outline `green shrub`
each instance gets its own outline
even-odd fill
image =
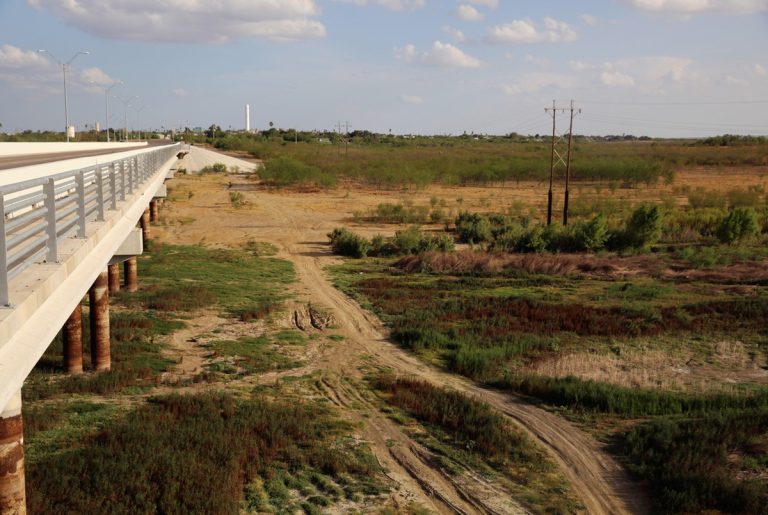
[[[200,173],[225,173],[229,170],[226,165],[222,163],[215,163],[215,164],[207,166],[201,169]]]
[[[398,254],[417,254],[423,252],[431,251],[452,252],[454,249],[454,243],[453,239],[450,235],[444,234],[435,236],[423,234],[416,226],[412,226],[405,230],[396,232],[392,245]]]
[[[658,513],[738,513],[753,514],[764,513],[768,502],[768,483],[756,477],[750,480],[750,474],[739,474],[738,461],[733,459],[734,454],[746,463],[765,454],[759,442],[768,430],[768,410],[762,408],[748,411],[728,411],[699,418],[666,418],[636,425],[620,438],[620,448],[627,457],[630,470],[649,481]]]
[[[574,231],[575,246],[582,250],[595,251],[603,248],[606,242],[608,235],[607,221],[604,215],[601,213],[588,222],[582,222],[576,225]]]
[[[755,237],[759,234],[759,229],[756,212],[751,208],[736,208],[729,212],[722,220],[718,227],[716,234],[717,238],[723,243],[732,244]]]
[[[544,252],[547,248],[547,241],[545,238],[545,229],[540,225],[535,225],[525,230],[514,245],[514,249],[516,252],[527,253],[539,253]]]
[[[660,238],[662,229],[662,214],[657,206],[640,205],[632,214],[626,223],[626,227],[623,234],[623,243],[626,247],[637,248],[644,248],[654,243]]]
[[[460,242],[473,244],[491,241],[493,237],[491,224],[488,218],[477,213],[461,212],[456,219],[456,228]]]
[[[303,184],[328,187],[335,185],[335,176],[323,172],[318,168],[304,163],[292,157],[282,156],[267,161],[264,166],[260,169],[259,174],[263,181],[274,186],[285,186],[299,184]]]
[[[366,257],[371,249],[371,245],[368,240],[343,228],[337,228],[327,235],[331,243],[334,253],[344,256],[356,258],[362,258]]]
[[[419,252],[421,245],[421,243],[424,237],[420,230],[416,226],[412,226],[407,229],[396,232],[393,242],[400,252],[406,254],[415,254]]]

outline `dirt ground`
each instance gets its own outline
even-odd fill
[[[525,511],[504,487],[469,470],[453,476],[442,470],[428,449],[412,438],[403,428],[379,410],[363,383],[364,372],[372,367],[388,368],[399,374],[416,376],[440,385],[446,385],[483,400],[521,426],[550,453],[589,514],[647,513],[649,505],[641,487],[629,478],[620,465],[607,453],[602,444],[561,418],[537,407],[516,396],[482,388],[466,380],[440,371],[416,359],[387,340],[387,331],[375,316],[333,287],[323,269],[339,260],[329,253],[326,234],[339,225],[352,225],[352,213],[386,202],[410,201],[427,204],[433,195],[466,210],[503,202],[509,203],[532,197],[538,185],[521,185],[515,188],[430,188],[426,190],[385,192],[353,188],[314,192],[266,191],[248,176],[204,176],[179,176],[169,184],[174,202],[166,202],[161,209],[161,225],[153,229],[153,235],[163,242],[237,248],[253,241],[273,243],[278,249],[278,256],[294,263],[299,278],[292,294],[298,306],[310,303],[333,315],[343,339],[306,348],[310,356],[301,368],[259,377],[264,383],[278,380],[285,375],[319,374],[318,391],[360,428],[360,434],[398,487],[392,491],[390,502],[403,510],[414,502],[440,513],[520,513]],[[173,339],[172,351],[180,365],[174,373],[182,377],[197,370],[205,359],[194,342],[198,336],[222,325],[222,321],[209,313]],[[363,234],[392,234],[396,227],[367,225],[354,228]],[[228,194],[233,190],[244,193],[245,207],[233,208]]]

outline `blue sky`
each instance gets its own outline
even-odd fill
[[[117,99],[110,99],[111,126],[120,126],[127,114],[129,127],[244,126],[244,104],[251,104],[253,127],[265,129],[270,121],[283,128],[330,129],[339,121],[349,121],[352,128],[394,133],[549,133],[552,123],[542,109],[555,99],[564,106],[572,99],[583,109],[574,131],[583,134],[644,134],[654,136],[691,136],[730,133],[768,134],[768,0],[592,0],[584,1],[526,0],[31,0],[0,0],[0,122],[4,131],[62,128],[64,124],[61,68],[41,48],[66,61],[80,49],[91,52],[74,60],[69,75],[70,122],[82,130],[86,124],[105,123],[104,87],[123,80],[112,92],[126,100],[136,95],[128,109]]]

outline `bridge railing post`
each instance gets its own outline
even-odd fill
[[[96,220],[101,222],[105,220],[105,206],[104,187],[103,172],[100,166],[98,166],[95,175],[96,184],[97,202],[97,216]]]
[[[117,184],[116,176],[117,174],[116,169],[116,165],[113,161],[109,167],[110,186],[111,210],[117,210],[117,191],[116,182]]]
[[[77,223],[78,227],[77,236],[79,238],[86,238],[86,205],[85,192],[84,175],[81,170],[76,176],[77,200],[78,204],[77,211]]]
[[[118,165],[120,170],[120,200],[125,202],[126,196],[126,188],[127,184],[126,171],[125,160],[121,160]]]
[[[10,302],[9,297],[8,263],[7,248],[7,242],[5,222],[5,203],[4,194],[0,192],[0,236],[2,237],[2,241],[0,241],[0,303],[4,306],[8,306]]]
[[[55,182],[52,177],[45,183],[43,187],[45,199],[44,202],[46,222],[46,228],[47,240],[46,244],[47,252],[46,261],[52,263],[58,261],[58,243],[56,221]]]

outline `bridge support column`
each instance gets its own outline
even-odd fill
[[[150,211],[148,207],[142,215],[140,221],[140,225],[142,232],[142,237],[144,246],[146,247],[149,240],[150,230]]]
[[[124,269],[125,287],[128,292],[134,292],[138,291],[137,262],[137,257],[133,256],[124,262]]]
[[[82,307],[79,303],[64,325],[63,339],[64,355],[64,364],[67,374],[74,375],[82,374],[83,370],[82,331]]]
[[[110,345],[109,306],[108,277],[106,272],[101,272],[97,278],[89,291],[90,313],[91,347],[92,369],[95,371],[104,371],[109,370],[111,366]]]
[[[149,210],[150,208],[150,222],[157,223],[159,219],[159,200],[155,199],[155,200],[150,201]]]
[[[23,437],[23,427],[21,411],[21,392],[20,390],[0,412],[0,513],[5,514],[22,515],[26,514]]]
[[[113,264],[108,264],[108,287],[110,293],[114,293],[120,291],[120,280],[119,263]]]

